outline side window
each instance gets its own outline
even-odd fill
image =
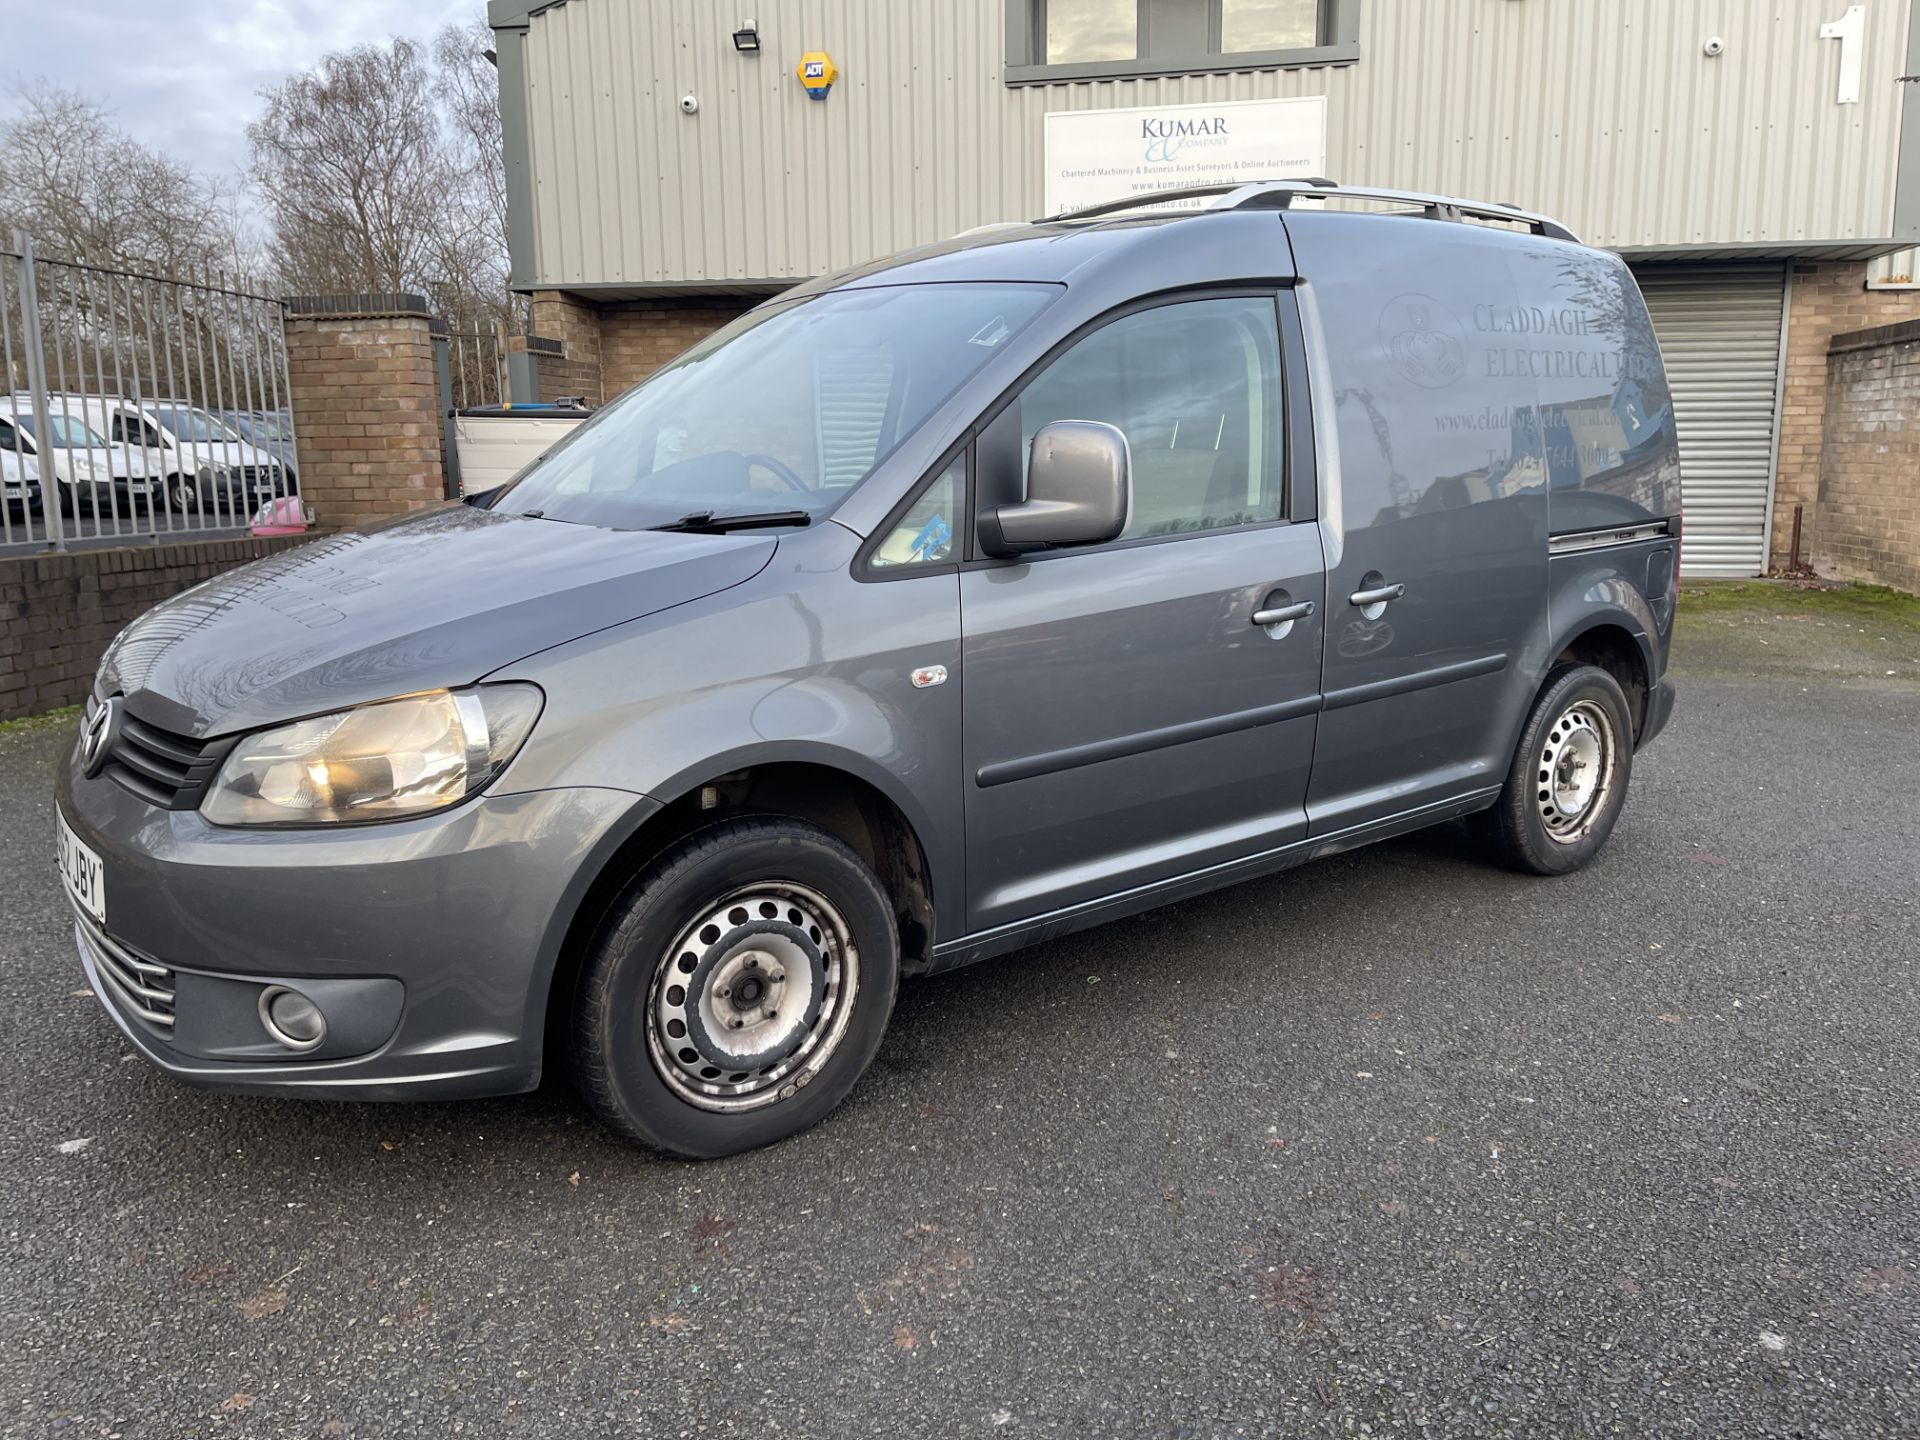
[[[1265,523],[1284,518],[1284,459],[1281,375],[1275,302],[1269,297],[1235,297],[1179,302],[1126,315],[1084,338],[1032,381],[1018,399],[1022,467],[1035,431],[1054,420],[1076,419],[1108,422],[1123,431],[1129,443],[1134,503],[1123,540]]]
[[[872,554],[869,562],[876,570],[947,563],[956,557],[956,538],[960,509],[965,492],[965,455],[963,451],[937,478],[927,485]]]

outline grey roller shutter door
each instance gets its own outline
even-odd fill
[[[1785,265],[1769,263],[1707,266],[1649,265],[1635,268],[1658,337],[1673,398],[1683,480],[1685,517],[1684,574],[1697,576],[1759,574],[1767,567],[1785,284]]]

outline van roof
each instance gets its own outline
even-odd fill
[[[1329,199],[1369,202],[1391,207],[1389,214],[1417,213],[1423,218],[1456,221],[1467,219],[1496,222],[1550,237],[1577,243],[1577,238],[1566,226],[1548,216],[1505,202],[1482,202],[1459,197],[1376,187],[1345,187],[1332,180],[1319,178],[1241,183],[1228,182],[1148,192],[1047,217],[1056,222],[1082,221],[1182,200],[1203,200],[1207,203],[1189,214],[1239,210],[1289,210],[1299,201],[1322,204]]]
[[[1218,278],[1239,274],[1292,275],[1291,254],[1285,243],[1275,247],[1272,221],[1284,214],[1289,224],[1313,224],[1321,214],[1386,223],[1413,219],[1474,226],[1492,238],[1510,231],[1578,245],[1574,232],[1550,217],[1509,205],[1401,190],[1340,186],[1325,179],[1200,186],[1156,191],[1032,221],[991,224],[810,281],[785,293],[794,296],[844,288],[945,281],[1069,283],[1112,266],[1147,274],[1164,267],[1163,287],[1202,280],[1210,263]],[[1183,201],[1192,207],[1171,212],[1159,207]]]

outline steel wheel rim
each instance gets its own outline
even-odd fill
[[[695,919],[683,928],[657,966],[645,1001],[648,1051],[657,1074],[678,1097],[702,1109],[724,1112],[750,1111],[790,1098],[808,1085],[835,1054],[845,1036],[859,985],[859,956],[843,914],[819,892],[794,882],[774,880],[741,887],[702,907]],[[765,988],[752,992],[747,980],[758,980]]]
[[[1601,703],[1584,699],[1569,707],[1557,718],[1544,737],[1536,769],[1535,803],[1547,836],[1558,844],[1574,844],[1585,838],[1611,796],[1617,763],[1617,746],[1612,718]]]

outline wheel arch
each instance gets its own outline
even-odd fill
[[[1563,662],[1591,664],[1612,674],[1627,697],[1636,745],[1645,727],[1652,688],[1657,679],[1652,648],[1644,633],[1625,612],[1603,612],[1585,617],[1576,629],[1557,639],[1548,670]]]
[[[928,820],[869,760],[826,746],[801,743],[734,751],[679,774],[640,801],[585,865],[576,903],[565,917],[558,917],[544,992],[531,998],[544,1020],[546,1053],[564,1041],[576,981],[586,957],[619,898],[653,860],[692,833],[736,815],[779,814],[813,824],[846,843],[873,869],[893,902],[900,936],[902,974],[925,973],[933,958],[936,874],[946,887],[958,883],[927,845]]]

